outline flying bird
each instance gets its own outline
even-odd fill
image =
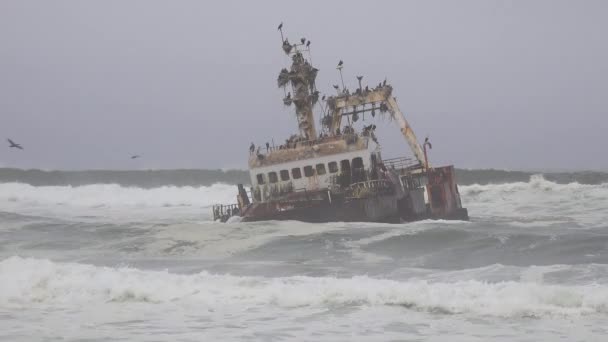
[[[9,148],[15,148],[23,150],[23,148],[20,144],[16,143],[9,138],[9,139],[6,140],[8,141],[10,145],[9,144]]]
[[[326,97],[324,94],[322,97],[322,101],[323,101],[327,98]]]
[[[131,159],[135,159],[140,158],[140,155],[133,155],[132,154]]]
[[[282,21],[278,27],[278,30],[281,30],[283,26],[283,25]]]

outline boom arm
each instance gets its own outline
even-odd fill
[[[389,96],[387,103],[389,110],[398,124],[401,132],[404,137],[408,143],[412,151],[417,159],[422,166],[426,163],[422,149],[418,142],[413,130],[405,118],[404,114],[400,110],[394,98]]]
[[[341,125],[342,116],[350,115],[372,111],[372,113],[376,110],[384,111],[388,110],[393,118],[399,126],[401,132],[417,160],[422,166],[426,163],[422,149],[417,140],[412,128],[407,121],[404,115],[400,110],[395,100],[392,96],[392,87],[389,85],[383,85],[372,90],[366,91],[359,90],[354,94],[342,94],[328,98],[327,103],[331,113],[331,119],[328,126],[332,135]],[[346,112],[347,108],[352,108],[352,112]]]

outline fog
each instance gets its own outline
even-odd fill
[[[276,88],[276,76],[290,62],[282,51],[277,25],[283,21],[285,34],[292,42],[304,37],[311,41],[312,62],[320,71],[316,86],[325,94],[333,94],[340,77],[334,66],[342,58],[345,82],[354,89],[357,75],[364,75],[363,83],[373,85],[387,78],[402,109],[421,141],[427,134],[434,145],[429,157],[435,165],[453,163],[460,168],[555,169],[608,169],[606,130],[608,126],[608,48],[606,42],[608,3],[604,1],[407,1],[267,1],[263,2],[141,1],[5,1],[0,2],[0,139],[11,138],[25,147],[24,151],[0,147],[0,166],[54,169],[245,168],[250,143],[281,142],[297,131],[294,110],[282,104],[283,90]],[[379,120],[379,136],[386,158],[410,154],[407,145],[392,122]],[[143,158],[132,160],[130,154],[140,154]]]

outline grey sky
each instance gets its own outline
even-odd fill
[[[284,108],[275,81],[280,69],[288,64],[276,27],[282,20],[289,39],[310,38],[314,64],[320,69],[317,86],[325,93],[333,93],[332,84],[338,84],[337,61],[343,58],[345,81],[354,87],[358,73],[373,85],[387,77],[400,106],[421,140],[428,133],[434,146],[430,157],[435,164],[453,163],[460,167],[489,167],[515,169],[608,169],[607,145],[608,115],[608,1],[593,1],[301,1],[42,1],[4,0],[0,2],[0,139],[10,138],[24,145],[24,152],[0,147],[0,166],[64,169],[103,168],[194,168],[245,167],[249,142],[264,143],[273,137],[278,144],[296,130],[293,108]],[[385,158],[410,153],[395,127],[386,123],[380,125]],[[129,154],[143,154],[141,159],[129,160]]]

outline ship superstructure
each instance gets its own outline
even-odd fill
[[[291,44],[281,31],[282,49],[291,59],[291,66],[280,71],[277,81],[279,87],[285,89],[284,106],[294,106],[299,132],[279,145],[251,146],[248,164],[250,175],[250,188],[248,192],[242,184],[238,185],[237,204],[213,206],[213,215],[216,220],[226,221],[232,216],[239,216],[245,221],[268,220],[298,220],[312,222],[347,221],[401,222],[427,218],[468,219],[467,209],[462,208],[453,166],[431,167],[426,156],[426,148],[431,146],[427,139],[422,147],[393,96],[393,87],[385,81],[372,88],[362,85],[362,76],[358,77],[359,87],[352,92],[344,86],[335,86],[337,94],[332,96],[321,96],[316,86],[316,78],[319,71],[305,55],[310,52],[310,43],[303,39],[298,44]],[[413,154],[413,158],[383,159],[374,124],[362,125],[358,120],[366,115],[372,119],[379,115],[389,115],[399,128]],[[314,116],[314,108],[320,108],[321,130],[317,133]],[[343,62],[339,61],[338,68],[342,79]]]

